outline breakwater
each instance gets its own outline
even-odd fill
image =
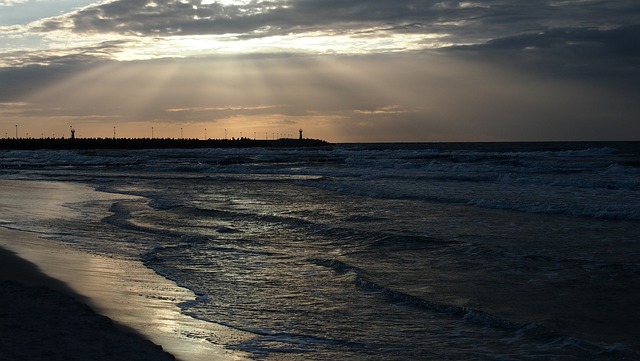
[[[9,138],[0,140],[0,149],[30,150],[49,149],[186,149],[209,148],[242,148],[263,147],[267,148],[280,147],[321,147],[330,145],[327,141],[316,139],[292,139],[286,138],[271,140],[257,140],[245,138],[239,139],[214,139],[202,140],[198,139],[150,138],[78,138],[74,139],[56,138],[46,138],[40,139],[28,138]]]

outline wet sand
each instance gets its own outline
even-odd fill
[[[16,256],[15,253],[0,248],[0,358],[4,360],[174,360],[173,356],[167,353],[159,346],[128,329],[115,323],[110,319],[95,312],[81,301],[86,301],[85,297],[80,296],[63,283],[44,274],[33,264]]]
[[[3,350],[10,349],[15,358],[0,358],[11,360],[39,359],[82,360],[161,360],[168,356],[147,357],[147,351],[139,350],[140,345],[155,343],[181,361],[225,361],[246,359],[243,354],[225,349],[224,345],[233,344],[251,336],[224,326],[198,320],[181,313],[177,303],[191,301],[196,297],[193,293],[158,275],[138,262],[130,260],[121,260],[82,253],[28,233],[0,228],[0,247],[7,249],[0,252],[0,299],[0,311],[2,315],[0,356]],[[113,346],[114,341],[105,344],[102,340],[118,340],[115,336],[101,334],[108,331],[116,333],[124,331],[122,337],[126,342],[120,347]],[[21,344],[44,356],[25,355],[18,357],[24,350],[14,348],[14,344]],[[103,356],[84,353],[93,347],[97,348],[96,353],[105,352]],[[88,331],[74,326],[87,324]],[[56,335],[67,335],[60,341]],[[83,320],[90,315],[96,320]],[[133,331],[141,336],[131,337]],[[112,321],[117,327],[110,326],[105,330]],[[24,332],[13,332],[17,328]]]
[[[109,356],[119,349],[114,346],[101,346],[100,340],[112,338],[99,335],[108,320],[123,327],[111,327],[114,332],[122,332],[129,337],[135,331],[137,339],[142,344],[158,345],[181,361],[226,361],[247,359],[243,353],[232,351],[225,347],[247,340],[253,335],[216,324],[195,319],[182,313],[179,304],[193,302],[196,298],[195,294],[145,267],[139,259],[124,259],[88,254],[35,233],[15,230],[13,224],[27,218],[33,223],[60,215],[70,216],[73,211],[61,205],[70,199],[80,200],[111,198],[110,194],[96,192],[91,188],[80,184],[51,182],[0,181],[0,248],[6,249],[0,253],[0,284],[2,303],[15,308],[0,307],[1,318],[0,333],[0,359],[32,360],[55,360],[57,355],[78,350],[78,354],[64,355],[57,359],[73,360],[102,359],[134,360],[138,359],[161,360],[167,356],[147,357],[133,345],[122,346],[122,350],[131,349],[130,354]],[[42,335],[31,331],[17,332],[12,331],[27,321],[33,323],[33,328],[40,324]],[[103,358],[85,352],[92,347],[101,348],[108,354]],[[19,355],[28,348],[26,344],[46,356]],[[75,330],[75,323],[84,324],[97,329],[93,331]],[[97,319],[91,322],[78,320],[92,312]],[[62,308],[39,314],[36,309],[44,310],[51,305]],[[55,339],[61,332],[68,335],[65,341]],[[12,357],[5,357],[4,351],[11,352]],[[83,344],[74,348],[74,342]],[[15,348],[14,344],[26,349]]]

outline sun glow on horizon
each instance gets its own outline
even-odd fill
[[[401,57],[395,60],[394,70],[385,74],[379,70],[389,65],[388,60],[380,60],[379,64],[363,62],[364,58],[331,56],[313,57],[292,56],[276,57],[226,56],[211,59],[133,62],[109,62],[91,67],[53,83],[32,94],[26,101],[29,106],[7,105],[0,113],[10,117],[10,122],[31,123],[30,128],[20,125],[21,133],[56,135],[68,134],[69,126],[76,128],[78,137],[112,137],[114,132],[120,137],[143,137],[204,138],[244,137],[261,139],[296,134],[298,128],[303,128],[307,136],[336,142],[359,141],[372,137],[375,130],[371,123],[391,130],[394,117],[415,117],[426,108],[423,91],[408,87],[389,87],[394,81],[407,82],[414,78],[415,61]],[[38,120],[40,116],[48,118],[46,124]]]
[[[204,137],[222,129],[236,135],[295,133],[300,126],[310,135],[332,141],[518,139],[626,139],[638,133],[638,61],[633,42],[639,33],[632,15],[636,8],[628,2],[599,3],[579,11],[570,1],[557,1],[550,4],[521,4],[523,12],[503,1],[444,1],[328,2],[320,0],[99,0],[29,1],[5,1],[0,26],[0,136],[15,133],[17,127],[22,135],[67,134],[72,124],[82,137],[110,137],[115,129],[120,137],[150,136],[152,127],[156,136]]]

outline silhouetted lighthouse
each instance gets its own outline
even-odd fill
[[[299,139],[302,140],[303,138],[303,130],[301,129],[299,129]]]

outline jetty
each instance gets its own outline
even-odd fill
[[[319,139],[297,139],[285,138],[269,140],[259,140],[246,138],[234,139],[209,139],[205,140],[197,139],[151,138],[6,138],[0,140],[0,150],[61,150],[84,149],[187,149],[210,148],[283,148],[316,147],[325,147],[332,144]]]

